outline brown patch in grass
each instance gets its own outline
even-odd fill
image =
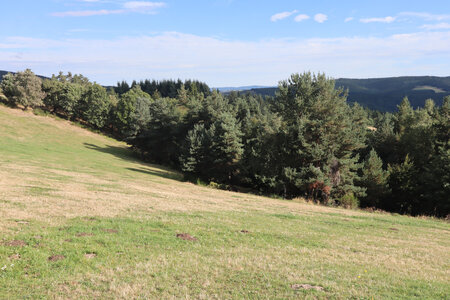
[[[94,258],[98,255],[95,253],[85,253],[84,256],[85,258],[90,259]]]
[[[395,231],[399,231],[399,229],[392,227],[388,229],[391,229],[389,230]]]
[[[239,232],[246,234],[250,233],[249,232],[248,230],[242,230]]]
[[[8,257],[11,259],[14,260],[19,260],[21,257],[21,255],[19,254],[14,254]]]
[[[118,233],[118,230],[114,229],[105,229],[102,231],[109,233]]]
[[[74,240],[70,239],[66,239],[63,241],[68,242],[72,242]]]
[[[180,234],[176,234],[176,237],[184,240],[193,241],[197,241],[197,238],[190,235],[191,234],[185,233],[178,233]]]
[[[292,286],[291,284],[291,288],[295,290],[305,289],[306,290],[311,290],[311,289],[319,291],[323,291],[324,289],[323,287],[319,286],[315,286],[308,284],[293,284]]]
[[[75,235],[78,237],[90,236],[94,236],[94,234],[92,233],[88,233],[82,232]]]
[[[61,260],[65,259],[65,256],[61,255],[53,255],[49,257],[48,260],[48,261],[52,261],[52,262]]]
[[[13,240],[11,241],[3,243],[7,246],[14,247],[22,247],[27,245],[27,243],[21,240]]]

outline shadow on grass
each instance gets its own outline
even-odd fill
[[[162,177],[179,181],[185,181],[183,175],[179,173],[176,173],[172,171],[168,170],[167,171],[163,170],[148,169],[140,168],[142,169],[132,168],[125,168],[129,170],[155,176]]]
[[[93,144],[88,143],[84,143],[85,147],[89,149],[112,155],[126,161],[144,164],[146,166],[142,168],[132,168],[130,167],[125,169],[132,171],[165,178],[172,179],[180,181],[184,181],[183,175],[172,170],[166,167],[158,165],[149,164],[140,159],[132,150],[122,147],[106,145],[103,147]],[[155,169],[149,169],[153,167]]]
[[[140,162],[140,161],[136,154],[135,154],[129,149],[122,147],[118,147],[114,146],[106,145],[103,147],[101,147],[97,145],[88,143],[84,143],[85,147],[89,149],[98,151],[104,153],[110,154],[115,156],[121,159],[134,162]]]

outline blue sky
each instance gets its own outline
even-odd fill
[[[222,0],[192,1],[62,0],[33,1],[29,0],[2,1],[2,16],[0,20],[0,69],[14,71],[30,68],[36,73],[49,76],[60,71],[80,73],[102,84],[109,85],[121,80],[178,78],[203,80],[211,86],[276,85],[278,81],[287,78],[291,73],[304,71],[323,72],[335,78],[343,77],[360,78],[409,75],[427,75],[450,76],[450,1],[385,0],[373,1],[282,1]]]

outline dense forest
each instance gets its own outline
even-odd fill
[[[406,97],[401,101],[395,113],[373,111],[347,101],[348,91],[336,86],[335,81],[322,74],[295,74],[280,83],[273,98],[254,94],[231,92],[224,95],[197,81],[159,81],[121,82],[109,90],[81,75],[61,74],[43,80],[26,70],[4,76],[0,86],[4,96],[3,101],[9,105],[26,107],[40,107],[59,116],[85,124],[127,142],[144,159],[181,170],[189,180],[204,182],[216,187],[275,195],[290,199],[300,197],[327,205],[372,208],[413,215],[448,216],[450,210],[450,96],[445,97],[438,106],[432,99],[427,100],[423,108],[413,108]]]

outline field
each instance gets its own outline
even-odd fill
[[[138,161],[124,144],[88,131],[64,121],[0,106],[0,298],[46,298],[79,299],[88,298],[151,299],[192,298],[197,299],[287,298],[329,299],[448,299],[450,295],[450,224],[441,220],[323,207],[302,202],[281,200],[217,190],[184,182],[180,174],[164,168]]]

